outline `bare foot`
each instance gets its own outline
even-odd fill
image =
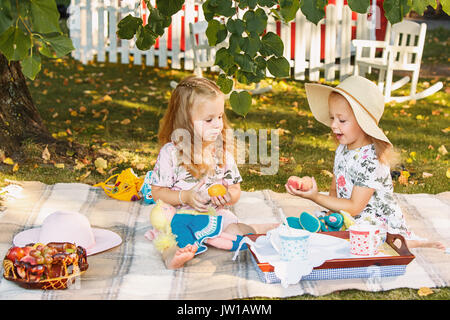
[[[437,241],[427,241],[411,240],[407,240],[407,244],[409,248],[420,248],[418,247],[427,248],[433,248],[445,251],[447,249],[446,248],[441,242]]]
[[[186,247],[177,249],[173,257],[169,262],[167,266],[170,269],[177,269],[183,267],[186,262],[192,259],[193,259],[198,248],[196,245],[187,245]]]

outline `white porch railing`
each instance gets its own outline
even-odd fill
[[[84,63],[96,59],[100,62],[108,61],[128,64],[132,55],[134,64],[139,65],[144,64],[148,66],[170,67],[176,69],[193,70],[193,52],[188,37],[189,23],[204,19],[201,5],[202,1],[194,0],[186,0],[184,8],[172,18],[172,23],[165,33],[150,50],[142,51],[136,48],[133,40],[124,40],[118,39],[116,34],[118,22],[128,14],[143,17],[145,23],[149,11],[139,5],[139,1],[129,0],[72,0],[69,10],[70,16],[68,20],[69,32],[75,48],[72,54],[74,58]],[[327,5],[326,10],[326,18],[321,20],[317,26],[309,22],[299,9],[294,21],[286,25],[269,18],[267,31],[276,32],[284,42],[284,56],[291,64],[294,79],[303,80],[307,77],[311,81],[318,81],[321,76],[328,81],[335,80],[338,71],[340,81],[353,73],[353,67],[350,62],[353,49],[351,42],[352,32],[356,27],[356,39],[375,39],[375,29],[380,27],[380,14],[376,6],[372,6],[372,15],[358,14],[356,20],[352,20],[352,12],[348,6],[343,4],[343,0],[337,0],[335,5]]]

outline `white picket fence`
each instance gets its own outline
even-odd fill
[[[200,0],[186,0],[184,8],[173,17],[170,29],[170,40],[168,29],[158,41],[158,46],[146,51],[142,51],[136,48],[133,40],[124,40],[118,39],[116,34],[118,22],[128,14],[135,16],[148,17],[148,11],[140,6],[138,0],[72,0],[69,9],[68,27],[75,49],[72,53],[73,57],[85,64],[95,59],[100,62],[108,61],[113,63],[118,62],[120,53],[120,62],[126,64],[130,63],[130,56],[133,56],[133,63],[137,65],[144,64],[148,66],[170,67],[176,69],[193,70],[193,53],[189,37],[189,23],[204,19]],[[340,81],[352,73],[351,56],[353,49],[351,43],[351,37],[352,27],[356,27],[356,39],[375,39],[375,29],[380,27],[380,14],[375,5],[371,6],[372,15],[358,14],[357,20],[352,20],[352,13],[349,7],[343,4],[343,0],[337,0],[335,5],[327,5],[326,10],[326,18],[316,25],[306,20],[305,16],[299,10],[294,21],[288,24],[280,24],[278,33],[284,43],[284,57],[289,60],[293,69],[293,79],[302,80],[307,76],[310,81],[318,81],[322,76],[328,81],[334,81],[338,71]],[[321,25],[325,25],[325,53],[323,61],[321,57]],[[267,31],[277,32],[277,24],[271,16],[268,22]],[[295,28],[295,37],[292,38],[292,28]],[[294,52],[293,58],[290,51],[293,44]],[[184,23],[184,31],[181,24]]]

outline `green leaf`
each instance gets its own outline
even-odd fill
[[[211,7],[211,2],[212,1],[208,0],[204,2],[202,6],[204,16],[206,21],[208,21],[208,22],[213,19],[215,13],[215,9],[212,5]]]
[[[385,0],[383,3],[383,7],[385,12],[385,16],[389,21],[392,24],[398,23],[398,22],[402,21],[403,17],[410,11],[410,7],[408,5],[408,0]]]
[[[22,60],[29,55],[29,50],[31,47],[31,40],[30,35],[25,34],[21,29],[12,26],[0,35],[0,50],[6,57],[9,61],[14,60]]]
[[[164,15],[170,17],[182,9],[182,7],[185,1],[183,0],[156,0],[156,5],[159,11]]]
[[[229,32],[233,34],[237,34],[237,35],[241,36],[245,29],[245,22],[239,19],[233,20],[235,19],[229,19],[226,24],[226,27]]]
[[[267,67],[270,73],[276,77],[288,77],[290,73],[290,65],[288,61],[283,57],[271,57],[267,62]]]
[[[434,8],[438,7],[437,6],[437,4],[436,0],[411,0],[412,7],[412,11],[413,10],[420,15],[423,15],[424,12],[427,8],[427,6],[431,6]]]
[[[306,17],[307,19],[317,25],[324,17],[325,16],[325,12],[324,8],[325,6],[328,2],[328,0],[304,0],[303,2],[302,0],[300,7],[302,12]]]
[[[274,6],[278,3],[276,0],[258,0],[258,5],[262,7],[266,7],[270,8]]]
[[[259,57],[256,57],[255,61],[258,70],[261,70],[261,72],[264,72],[267,66],[267,64],[265,58],[261,56],[257,56]]]
[[[0,0],[0,34],[1,34],[5,31],[12,25],[13,21],[11,8],[11,4],[10,0]]]
[[[227,75],[224,74],[220,74],[218,77],[217,84],[220,88],[221,90],[224,94],[228,94],[232,90],[233,86],[233,80],[225,76]]]
[[[368,9],[370,5],[370,0],[347,0],[348,4],[351,10],[359,13],[364,14],[368,12]]]
[[[249,8],[253,10],[256,6],[258,1],[256,0],[240,0],[239,3],[239,7],[240,9],[244,9],[248,7]]]
[[[277,57],[281,57],[283,54],[284,49],[284,45],[280,37],[276,34],[272,32],[268,32],[262,37],[261,42],[262,46],[260,52],[261,54],[265,56],[269,56],[273,54],[277,56]]]
[[[243,91],[239,92],[233,91],[230,96],[230,103],[233,111],[236,113],[245,117],[249,111],[251,107],[252,101],[251,95],[246,91]]]
[[[261,46],[261,41],[258,35],[254,36],[252,33],[251,35],[243,39],[243,43],[242,50],[251,57],[255,57],[256,53],[260,50]]]
[[[171,23],[171,16],[166,16],[160,12],[157,8],[151,8],[150,11],[150,15],[148,19],[148,24],[145,26],[150,30],[156,35],[162,36],[164,34],[165,30]]]
[[[230,54],[229,50],[225,48],[220,48],[216,53],[215,62],[214,64],[218,66],[228,74],[229,70],[234,66],[234,59],[232,55]]]
[[[231,34],[230,38],[229,39],[229,49],[231,52],[235,52],[239,53],[241,50],[241,44],[243,45],[244,42],[242,36],[240,36],[236,34]]]
[[[249,81],[248,76],[252,74],[253,73],[247,72],[245,72],[241,70],[237,70],[236,74],[235,72],[235,77],[238,82],[242,84],[249,84]]]
[[[208,22],[208,26],[206,30],[206,35],[208,39],[208,42],[210,46],[214,46],[226,39],[228,32],[224,24],[223,24],[216,20],[211,20]]]
[[[137,32],[136,37],[136,47],[141,50],[148,50],[155,44],[157,36],[154,33],[147,25],[144,27],[140,25]]]
[[[118,23],[118,29],[117,34],[119,38],[124,39],[132,39],[136,33],[138,29],[143,23],[142,19],[140,18],[135,17],[129,14]]]
[[[38,55],[31,55],[21,61],[22,71],[25,76],[32,80],[34,80],[36,76],[39,72],[41,68],[41,57]]]
[[[254,63],[252,58],[247,54],[240,54],[236,53],[232,56],[234,57],[234,61],[239,65],[242,71],[249,72],[254,72],[256,69],[256,64]]]
[[[450,15],[450,0],[440,0],[440,4],[442,5],[442,10],[449,15]]]
[[[33,30],[40,33],[50,33],[55,32],[62,33],[59,25],[59,13],[57,9],[56,4],[54,0],[31,0],[31,15],[33,23]]]
[[[68,37],[64,35],[57,35],[52,37],[46,36],[40,41],[44,44],[40,49],[40,53],[48,57],[54,57],[59,58],[64,56],[68,54],[75,49],[73,45],[72,40]]]
[[[259,34],[261,34],[265,30],[267,26],[267,22],[268,18],[266,14],[263,9],[259,8],[255,11],[249,10],[244,14],[243,19],[246,23],[246,30],[251,33],[253,32]]]
[[[300,1],[298,0],[281,0],[279,1],[280,5],[280,12],[285,22],[288,22],[294,19],[295,19],[296,14],[300,6]]]
[[[219,0],[221,1],[217,1],[216,14],[221,15],[226,17],[230,17],[236,14],[236,9],[232,6],[233,4],[231,0]]]

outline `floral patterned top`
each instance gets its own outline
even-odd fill
[[[348,150],[346,145],[340,144],[335,153],[334,170],[334,174],[336,181],[336,192],[338,198],[343,198],[350,199],[354,185],[355,186],[365,187],[375,189],[375,191],[364,210],[354,219],[362,219],[376,225],[383,226],[388,233],[401,234],[407,238],[411,238],[411,234],[407,229],[406,224],[401,209],[394,199],[393,190],[393,186],[389,167],[380,163],[377,158],[374,145],[370,144],[353,150]]]
[[[162,147],[160,151],[151,176],[150,184],[156,186],[167,187],[173,190],[188,190],[192,188],[200,181],[194,177],[181,165],[176,146],[171,141]],[[207,193],[207,190],[211,185],[216,184],[230,185],[240,183],[243,181],[233,157],[230,153],[227,152],[226,161],[225,165],[221,168],[218,164],[219,162],[216,156],[215,158],[216,164],[214,175],[205,177],[205,184],[201,187],[200,192]],[[191,208],[188,206],[183,206],[182,209]]]

